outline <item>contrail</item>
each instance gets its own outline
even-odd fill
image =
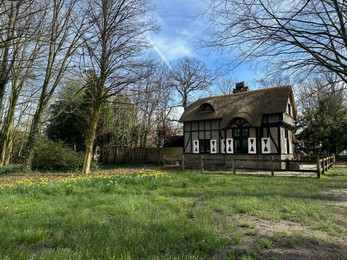
[[[158,54],[170,70],[172,70],[171,66],[169,62],[162,52],[160,50],[156,45],[152,45],[153,48]]]
[[[160,50],[155,43],[151,40],[149,36],[147,36],[147,37],[150,42],[153,49],[155,50],[162,60],[167,66],[171,71],[172,69],[172,68],[169,61],[168,60],[165,56]]]

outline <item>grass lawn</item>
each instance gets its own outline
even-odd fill
[[[0,259],[186,259],[300,259],[304,258],[327,259],[343,259],[347,254],[346,242],[347,236],[347,168],[333,168],[328,174],[320,179],[308,178],[266,177],[211,173],[197,173],[163,172],[156,170],[110,169],[98,172],[94,176],[84,177],[75,175],[65,176],[56,174],[19,176],[6,169],[0,169]]]

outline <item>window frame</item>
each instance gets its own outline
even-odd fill
[[[242,118],[239,118],[235,120],[233,124],[237,125],[235,126],[237,127],[232,127],[232,134],[234,146],[234,154],[248,154],[248,139],[250,136],[250,128],[246,120]]]

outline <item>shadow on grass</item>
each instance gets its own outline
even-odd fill
[[[228,198],[232,201],[236,198],[249,198],[266,199],[271,200],[275,198],[280,198],[318,201],[328,201],[335,202],[346,201],[345,197],[340,197],[328,192],[332,190],[345,190],[347,187],[347,183],[340,180],[340,178],[312,179],[301,179],[290,177],[251,176],[243,175],[213,174],[193,174],[189,175],[187,173],[185,182],[177,181],[174,185],[172,182],[165,185],[165,189],[158,191],[165,195],[184,197],[196,197],[213,198],[221,196]],[[201,180],[198,179],[199,175]]]

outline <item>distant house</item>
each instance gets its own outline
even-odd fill
[[[279,159],[289,159],[293,158],[294,148],[293,146],[295,125],[295,121],[297,117],[297,113],[292,90],[290,86],[282,86],[252,91],[242,82],[237,84],[233,94],[228,95],[204,98],[198,100],[186,108],[180,120],[184,125],[184,153],[189,157],[203,154],[213,156],[221,155],[226,156],[233,156],[241,158],[270,158],[270,156],[274,156]]]

